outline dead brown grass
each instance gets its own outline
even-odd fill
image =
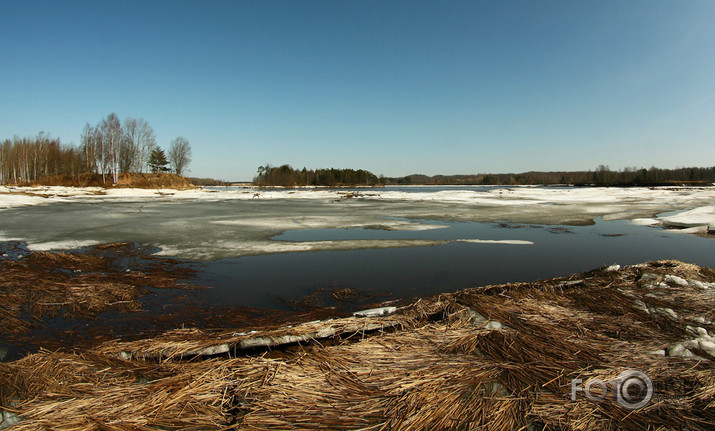
[[[230,429],[493,430],[711,430],[715,425],[715,367],[707,355],[691,359],[654,355],[649,352],[690,336],[686,326],[693,324],[715,331],[712,321],[701,321],[715,309],[715,294],[709,289],[663,282],[668,274],[703,282],[715,282],[711,270],[667,260],[610,272],[601,270],[541,282],[483,287],[421,300],[388,317],[346,318],[279,328],[263,327],[255,333],[209,333],[194,329],[176,330],[157,338],[124,343],[110,342],[83,354],[42,352],[9,364],[0,364],[0,403],[24,418],[13,430],[47,429],[68,430]],[[613,378],[626,368],[637,368],[648,374],[655,384],[655,398],[645,408],[630,412],[609,398],[601,402],[570,398],[570,379]],[[200,357],[221,344],[229,348],[219,355]],[[265,340],[262,349],[241,353],[243,345],[254,345]],[[664,307],[672,309],[677,318],[659,312]]]
[[[196,188],[186,179],[176,174],[164,173],[123,173],[119,175],[118,183],[114,187],[150,188],[165,188],[183,190]]]
[[[169,173],[128,173],[126,172],[119,175],[117,184],[113,184],[113,178],[109,175],[103,177],[99,174],[89,173],[85,173],[76,177],[67,176],[44,177],[30,184],[23,185],[42,186],[94,187],[112,188],[117,187],[144,188],[162,188],[182,190],[196,188],[186,179],[178,175]]]

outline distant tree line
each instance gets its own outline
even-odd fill
[[[62,145],[59,138],[54,138],[43,132],[33,138],[16,138],[4,140],[0,146],[0,184],[15,183],[22,183],[35,180],[43,176],[68,175],[78,175],[87,170],[86,163],[82,151],[70,145]]]
[[[640,168],[628,168],[618,171],[611,170],[606,166],[601,165],[593,171],[528,172],[516,174],[492,174],[452,175],[448,176],[442,175],[429,176],[417,174],[403,177],[390,177],[384,178],[384,183],[390,185],[567,185],[626,186],[646,186],[689,185],[707,185],[715,183],[715,167],[704,168],[694,167],[670,169],[662,169],[654,167],[648,169]]]
[[[231,182],[211,178],[207,178],[187,177],[191,184],[198,186],[230,186]]]
[[[343,169],[336,169],[332,168],[328,169],[295,169],[286,164],[281,166],[275,167],[268,164],[258,168],[257,175],[254,179],[254,184],[261,186],[287,186],[287,187],[304,185],[311,186],[325,186],[332,187],[343,186],[376,185],[380,184],[380,179],[372,173],[365,170]]]
[[[42,132],[35,137],[6,139],[0,147],[0,184],[15,183],[32,183],[44,177],[64,176],[75,177],[87,172],[101,175],[103,182],[110,180],[116,185],[120,173],[125,172],[141,173],[149,171],[156,172],[165,172],[172,171],[180,175],[184,174],[191,159],[191,148],[188,140],[180,136],[171,142],[167,157],[163,150],[157,146],[154,130],[144,119],[125,118],[123,124],[115,113],[111,113],[95,125],[86,124],[81,135],[81,144],[77,147],[73,145],[61,145],[60,140]]]
[[[710,185],[715,183],[715,167],[694,167],[670,169],[650,168],[626,168],[618,171],[612,170],[603,165],[592,171],[570,171],[540,172],[534,171],[516,174],[509,173],[505,174],[441,175],[430,176],[417,174],[400,177],[379,177],[369,171],[349,169],[294,169],[288,164],[276,167],[268,165],[259,167],[253,183],[259,186],[351,186],[364,185],[368,186],[387,185],[520,185],[637,186],[700,185]]]

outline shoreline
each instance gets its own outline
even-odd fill
[[[90,348],[111,340],[128,340],[159,335],[164,331],[186,326],[199,327],[208,330],[230,326],[237,328],[347,315],[351,306],[375,302],[376,296],[343,288],[317,288],[307,296],[294,300],[276,298],[283,308],[263,308],[207,302],[204,293],[213,288],[195,280],[197,263],[155,255],[151,249],[128,243],[100,244],[67,251],[35,251],[24,248],[20,243],[0,242],[0,357],[0,361],[16,360],[43,349],[69,351]]]
[[[556,426],[576,430],[607,426],[636,431],[646,425],[701,428],[715,419],[715,383],[712,379],[715,356],[715,270],[674,261],[658,261],[622,267],[614,265],[583,273],[531,282],[486,286],[421,298],[415,301],[342,318],[321,318],[305,323],[257,325],[246,329],[203,330],[197,327],[172,330],[154,337],[132,341],[110,341],[74,353],[43,351],[0,366],[0,399],[4,410],[18,420],[15,430],[51,426],[55,429],[74,429],[98,424],[127,427],[166,425],[176,427],[201,426],[206,429],[291,427],[295,429],[381,427],[404,430],[418,421],[421,428],[442,429],[500,421],[508,428]],[[595,402],[582,397],[570,401],[571,379],[612,378],[628,368],[643,370],[655,384],[654,402],[636,411],[625,410],[611,399]],[[688,379],[690,386],[674,385],[678,379]],[[113,412],[122,410],[121,420]]]

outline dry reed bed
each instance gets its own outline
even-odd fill
[[[266,325],[258,329],[246,332],[226,331],[206,331],[195,328],[175,329],[153,338],[126,342],[118,341],[107,342],[95,349],[98,353],[130,359],[156,359],[163,360],[191,358],[197,356],[209,356],[226,353],[235,354],[244,351],[254,351],[258,349],[271,348],[326,339],[363,337],[367,334],[380,331],[406,329],[415,324],[437,316],[441,318],[447,307],[447,302],[433,299],[429,301],[420,301],[402,310],[399,314],[391,316],[361,317],[352,317],[311,321],[294,326]]]
[[[652,353],[693,337],[693,326],[713,334],[713,322],[715,275],[710,269],[665,260],[611,271],[603,270],[540,282],[485,287],[424,299],[387,317],[343,319],[310,323],[289,328],[262,328],[258,334],[209,334],[196,330],[173,331],[155,339],[126,343],[108,343],[84,354],[42,352],[8,364],[0,364],[0,403],[24,418],[14,429],[102,430],[213,429],[529,430],[656,430],[675,429],[706,430],[715,428],[715,370],[710,352],[693,347],[690,358]],[[628,412],[610,398],[596,403],[581,396],[572,402],[570,379],[613,378],[626,368],[637,368],[649,375],[655,386],[655,398],[643,409]],[[249,337],[264,337],[274,342],[270,349],[249,355],[234,355],[234,348],[222,355],[187,358],[193,352],[222,343],[237,346]],[[387,330],[338,332],[322,340],[316,334],[323,328],[352,328],[358,322],[383,325]],[[311,342],[282,344],[291,336],[309,335]]]
[[[178,266],[174,260],[147,256],[141,256],[128,244],[121,243],[98,246],[83,253],[65,253],[35,252],[16,260],[8,259],[0,260],[0,335],[18,334],[40,325],[43,319],[60,315],[71,318],[92,318],[110,309],[121,311],[134,311],[142,307],[138,299],[146,291],[145,287],[162,288],[182,288],[189,287],[179,281],[189,276],[193,271]],[[128,257],[141,258],[141,264],[127,271],[116,261]]]

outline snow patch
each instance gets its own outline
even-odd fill
[[[686,332],[695,338],[680,342],[672,343],[667,349],[667,356],[699,359],[703,359],[692,352],[700,350],[705,352],[709,355],[715,357],[715,338],[712,337],[705,328],[699,327],[695,328],[691,326],[686,326]]]
[[[670,283],[685,287],[689,285],[688,281],[687,281],[680,277],[673,275],[669,275],[671,274],[665,276],[664,280],[666,283]]]
[[[376,317],[388,315],[395,313],[397,310],[397,308],[393,306],[383,307],[364,310],[357,311],[353,313],[353,316],[360,317]]]
[[[691,287],[696,287],[702,289],[711,289],[715,288],[715,283],[704,282],[696,280],[689,280],[688,282]]]
[[[5,411],[0,408],[0,430],[5,429],[17,424],[21,421],[21,418],[15,414],[11,412]]]
[[[495,330],[502,330],[504,327],[502,323],[498,321],[494,320],[490,320],[484,325],[484,329]]]

